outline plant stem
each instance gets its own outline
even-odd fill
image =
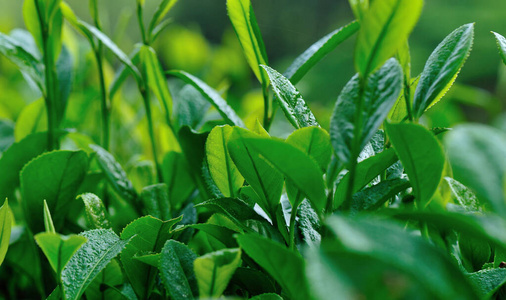
[[[290,218],[289,231],[289,247],[292,251],[295,247],[295,228],[296,218],[297,214],[298,206],[294,206],[296,207],[292,207]],[[299,196],[300,192],[297,193],[297,199]]]
[[[262,91],[264,102],[264,112],[263,125],[265,130],[268,131],[271,123],[271,119],[269,116],[269,97],[268,88],[266,84],[262,83]]]
[[[343,206],[344,209],[348,209],[352,201],[353,191],[355,183],[356,170],[357,166],[357,159],[360,153],[360,149],[361,143],[360,137],[362,128],[362,108],[364,100],[364,96],[366,84],[366,79],[360,76],[359,81],[359,90],[358,101],[355,113],[355,122],[354,133],[352,141],[351,150],[350,164],[349,169],[349,179],[348,186],[346,192],[346,197]]]
[[[143,98],[145,107],[147,120],[148,124],[148,129],[153,155],[158,181],[158,183],[164,183],[161,169],[158,158],[156,143],[155,139],[153,122],[152,118],[149,91],[144,88],[141,88],[141,94]]]
[[[408,118],[410,122],[413,122],[413,115],[411,105],[411,87],[409,82],[407,78],[405,78],[404,81],[404,96],[406,105],[407,115]]]
[[[143,18],[143,8],[141,4],[139,2],[137,5],[137,17],[141,33],[142,39],[144,45],[149,45],[149,41],[146,34],[145,29]]]
[[[102,121],[102,146],[105,150],[109,151],[110,135],[110,109],[105,82],[104,70],[103,65],[103,43],[99,42],[95,51],[95,56],[97,64],[99,78],[100,88],[101,105]]]

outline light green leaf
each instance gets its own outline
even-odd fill
[[[137,199],[137,194],[135,191],[131,182],[127,177],[126,173],[121,166],[115,159],[111,154],[101,147],[97,145],[90,145],[90,148],[96,152],[96,158],[102,170],[105,174],[109,182],[114,189],[126,200],[130,203],[134,203]]]
[[[358,163],[355,176],[354,185],[352,189],[352,193],[355,193],[363,188],[382,172],[395,163],[398,159],[393,149],[388,149],[367,159],[359,163]],[[342,179],[337,187],[334,197],[334,204],[333,208],[336,209],[342,205],[347,208],[351,206],[351,198],[346,202],[346,189],[347,189],[350,176],[348,172]]]
[[[255,190],[259,197],[260,202],[258,203],[269,216],[274,216],[275,211],[280,199],[284,182],[282,174],[271,166],[268,162],[260,158],[244,141],[245,138],[260,137],[257,135],[244,129],[239,128],[235,128],[227,145],[228,150],[233,161],[250,186]]]
[[[303,99],[298,90],[294,87],[290,81],[281,74],[268,66],[262,65],[270,79],[274,91],[277,96],[276,98],[280,106],[283,110],[287,119],[296,129],[304,127],[315,126],[319,126],[313,114]]]
[[[164,73],[162,67],[154,49],[150,46],[142,45],[140,51],[140,57],[145,69],[144,69],[147,76],[147,80],[148,84],[153,92],[159,100],[164,110],[166,117],[166,121],[169,125],[171,124],[172,108],[172,99]]]
[[[18,142],[20,141],[30,134],[43,131],[47,131],[47,113],[44,99],[40,98],[24,107],[16,121],[16,125],[14,131],[15,140]]]
[[[456,203],[457,203],[468,211],[472,212],[481,211],[481,205],[478,200],[475,194],[467,187],[461,183],[454,179],[449,177],[444,177],[449,186]]]
[[[170,296],[176,300],[193,299],[198,296],[198,289],[197,282],[194,271],[194,262],[197,257],[186,245],[173,240],[167,241],[162,249],[159,268],[162,281]]]
[[[482,125],[461,125],[448,133],[445,137],[445,145],[452,168],[455,179],[473,190],[476,194],[479,200],[486,204],[495,212],[506,217],[506,200],[504,190],[504,181],[506,173],[506,135],[499,130]]]
[[[52,233],[56,233],[56,231],[54,225],[49,208],[45,199],[44,202],[44,227],[46,232]]]
[[[504,63],[505,65],[506,63],[506,38],[503,36],[495,32],[491,32],[494,34],[499,52],[500,55]]]
[[[454,31],[443,40],[433,52],[429,58],[423,70],[417,87],[415,93],[413,103],[413,110],[415,117],[419,118],[425,111],[441,99],[444,95],[449,90],[470,53],[473,44],[474,28],[474,24],[467,24],[460,27]]]
[[[2,54],[16,65],[21,73],[31,79],[36,85],[41,93],[45,92],[43,77],[42,73],[43,67],[39,61],[33,56],[28,52],[12,38],[0,32],[0,53]],[[28,0],[24,2],[26,3],[32,0]]]
[[[43,47],[42,36],[41,25],[39,19],[39,14],[37,10],[36,1],[37,1],[43,6],[42,2],[35,0],[28,0],[23,2],[23,16],[26,28],[32,35],[41,53],[44,53]]]
[[[8,204],[7,198],[4,203],[0,208],[0,267],[4,259],[8,250],[11,233],[11,229],[13,221],[13,215]]]
[[[1,153],[8,149],[15,141],[15,124],[11,120],[5,119],[0,119],[0,153]]]
[[[87,240],[85,237],[76,235],[65,236],[52,232],[44,232],[35,235],[34,238],[48,260],[52,268],[56,273],[58,277],[66,265],[74,254]]]
[[[390,111],[388,115],[388,119],[393,123],[399,123],[407,119],[407,110],[405,97],[405,93],[402,93],[398,98],[396,102]],[[412,90],[413,92],[416,88],[418,84],[420,78],[419,76],[415,78],[413,78],[410,82],[410,98],[411,96],[410,103],[411,103],[414,96]],[[406,83],[404,83],[404,89],[406,89]]]
[[[75,199],[76,193],[88,170],[88,157],[84,151],[69,151],[61,150],[43,154],[26,164],[20,174],[21,191],[23,198],[23,204],[26,215],[30,216],[27,221],[32,232],[36,233],[44,230],[43,211],[43,200],[46,200],[49,208],[53,212],[53,216],[56,230],[60,230],[64,220],[72,205],[71,199]]]
[[[60,48],[62,49],[56,64],[56,69],[59,88],[59,94],[58,101],[56,104],[56,109],[57,123],[60,124],[64,117],[65,111],[67,104],[71,91],[74,78],[74,71],[73,58],[68,48],[64,45]]]
[[[148,31],[152,37],[153,37],[155,33],[155,29],[157,26],[178,1],[179,0],[163,0],[159,5],[156,10],[152,19],[150,23]]]
[[[364,17],[364,14],[368,11],[369,7],[369,0],[349,0],[349,3],[352,10],[357,20],[361,21]]]
[[[90,193],[86,193],[79,196],[83,201],[85,208],[86,215],[89,223],[90,223],[92,229],[108,229],[112,227],[109,220],[107,211],[103,203],[99,197],[94,194]]]
[[[157,184],[144,187],[141,193],[141,199],[148,215],[150,215],[158,219],[165,220],[169,220],[171,217],[171,212],[169,199],[168,188],[166,184],[162,183],[163,184]]]
[[[332,147],[330,141],[330,136],[325,130],[318,127],[305,127],[307,128],[302,128],[295,131],[286,139],[286,143],[292,145],[301,150],[316,161],[322,170],[326,170],[330,162],[332,151]]]
[[[261,294],[250,298],[250,300],[283,300],[283,298],[277,294],[273,293],[264,293],[266,294]]]
[[[441,146],[433,134],[423,126],[416,124],[409,123],[401,124],[387,124],[385,126],[387,134],[408,176],[415,195],[415,200],[419,203],[424,206],[428,204],[435,192],[441,180],[445,162],[445,156]]]
[[[132,258],[140,261],[148,265],[158,268],[160,264],[161,253],[157,253],[155,254],[151,254],[141,255],[137,254]]]
[[[87,242],[73,255],[68,263],[63,270],[61,277],[64,293],[64,299],[76,300],[80,299],[85,290],[100,272],[108,265],[110,261],[120,253],[129,242],[131,240],[122,240],[111,230],[97,229],[84,232],[79,235],[87,238]]]
[[[220,94],[198,78],[186,72],[182,71],[170,71],[166,73],[177,77],[181,79],[185,82],[195,87],[218,111],[225,121],[231,125],[233,125],[241,127],[245,127],[243,121],[239,118],[235,112],[220,95]]]
[[[220,297],[225,290],[236,269],[241,265],[241,253],[240,249],[225,249],[215,252],[209,253],[203,256],[197,258],[194,262],[194,268],[199,290],[199,296],[205,298],[215,298]]]
[[[264,72],[260,67],[260,65],[268,65],[266,51],[256,20],[250,0],[227,0],[227,11],[234,29],[241,45],[247,61],[259,81],[263,86],[267,86],[269,82]]]
[[[206,156],[211,176],[217,186],[225,197],[234,197],[238,195],[238,191],[242,186],[244,182],[244,178],[235,165],[231,158],[227,148],[227,144],[234,129],[226,124],[225,126],[216,126],[210,133],[206,142]]]
[[[110,99],[114,99],[115,96],[120,89],[123,84],[131,73],[129,69],[124,66],[126,65],[121,65],[121,66],[117,71],[114,78],[113,82],[110,84],[109,91],[109,95]],[[138,45],[135,45],[134,48],[130,54],[129,57],[133,64],[136,64],[140,63],[140,48],[142,48]]]
[[[358,31],[360,27],[359,22],[354,21],[340,28],[335,30],[322,38],[312,45],[303,53],[297,57],[284,73],[283,75],[290,80],[291,84],[297,84],[308,71],[329,53],[335,49],[339,45]],[[366,0],[359,0],[364,1]]]
[[[423,4],[423,0],[385,0],[381,1],[374,1],[369,9],[364,15],[363,20],[361,20],[361,28],[358,34],[355,52],[355,67],[361,77],[365,78],[385,63],[385,61],[394,55],[402,44],[406,41],[409,34],[417,22],[421,12]]]
[[[259,265],[280,284],[284,292],[288,294],[291,299],[300,300],[310,299],[307,283],[305,279],[305,263],[303,258],[294,252],[275,242],[266,238],[257,235],[249,234],[237,236],[237,239],[241,249]]]
[[[164,222],[151,216],[146,216],[137,219],[125,227],[121,234],[121,240],[127,240],[131,239],[131,241],[124,249],[121,254],[121,262],[128,278],[135,292],[140,299],[148,299],[155,283],[156,269],[137,260],[133,259],[136,254],[142,252],[146,252],[155,253],[161,251],[163,245],[172,235],[172,228],[176,223],[180,222],[182,217]]]
[[[355,140],[359,139],[360,143],[360,150],[362,150],[375,133],[386,117],[398,98],[402,88],[402,84],[403,80],[401,67],[395,59],[390,59],[380,70],[369,76],[363,97],[362,114],[361,112],[360,124],[357,124],[356,116],[357,104],[359,101],[359,79],[358,75],[354,76],[343,89],[337,101],[331,118],[330,131],[332,143],[341,164],[348,164],[351,160],[356,158],[352,157],[352,147]],[[355,136],[355,125],[360,128],[360,136]]]

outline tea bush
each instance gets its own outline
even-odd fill
[[[0,36],[0,52],[15,65],[38,100],[15,112],[15,123],[4,119],[1,124],[0,197],[7,199],[0,209],[0,298],[5,299],[37,298],[58,299],[183,299],[201,298],[302,299],[501,299],[506,281],[506,192],[506,133],[485,125],[465,124],[451,128],[427,127],[423,116],[450,91],[472,50],[475,24],[466,24],[454,30],[434,49],[420,75],[412,75],[408,38],[422,11],[423,0],[349,1],[356,20],[324,36],[305,51],[282,74],[271,67],[250,0],[226,0],[227,12],[246,60],[261,89],[261,111],[238,112],[227,99],[227,84],[212,85],[185,70],[165,70],[153,45],[170,21],[166,17],[177,0],[162,0],[152,16],[146,16],[144,0],[137,0],[136,17],[142,39],[128,55],[103,31],[97,0],[89,0],[92,23],[85,22],[62,0],[24,0],[23,11],[26,27]],[[354,65],[357,73],[340,91],[326,131],[295,86],[324,56],[355,35]],[[271,135],[282,116],[291,127],[283,138]],[[494,32],[501,57],[506,65],[506,38]],[[77,96],[71,88],[84,85],[87,92]],[[76,42],[78,33],[85,42]]]

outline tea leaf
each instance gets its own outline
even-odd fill
[[[158,6],[150,23],[148,31],[152,37],[154,36],[156,27],[173,7],[177,2],[179,0],[163,0]]]
[[[195,189],[194,175],[183,153],[171,151],[166,154],[162,163],[162,171],[164,180],[167,185],[168,193],[168,199],[170,203],[170,207],[172,210],[176,210],[180,209],[182,204],[190,195]]]
[[[121,66],[117,71],[114,78],[113,82],[110,84],[109,91],[109,98],[113,100],[116,94],[120,89],[123,84],[131,73],[130,70],[123,65],[121,65]],[[138,64],[140,61],[140,51],[141,47],[139,46],[134,46],[134,48],[130,54],[129,57],[133,64]]]
[[[386,0],[384,1],[374,1],[368,11],[365,13],[360,25],[361,27],[357,39],[357,45],[355,51],[355,67],[361,77],[365,78],[370,74],[380,67],[391,57],[396,53],[399,48],[406,40],[409,34],[417,22],[421,12],[423,4],[423,0]]]
[[[56,233],[56,231],[54,225],[49,208],[45,199],[44,202],[44,227],[46,232],[55,233]]]
[[[265,294],[261,294],[250,298],[250,300],[280,300],[284,299],[280,296],[274,293],[267,293]]]
[[[297,84],[308,71],[329,53],[359,30],[360,26],[358,22],[354,21],[328,34],[312,45],[303,53],[294,60],[294,61],[283,74],[285,77],[289,79],[292,84]]]
[[[194,271],[194,262],[197,257],[186,245],[173,240],[167,241],[162,249],[159,268],[162,281],[170,296],[175,300],[192,299],[198,296],[198,289],[197,282]]]
[[[503,36],[495,32],[491,32],[494,34],[499,52],[504,64],[506,64],[506,38]]]
[[[330,141],[330,136],[325,130],[318,127],[305,127],[307,128],[302,128],[295,131],[286,139],[286,143],[292,145],[301,150],[310,157],[314,159],[318,164],[322,170],[326,170],[330,162],[332,151],[332,147]]]
[[[238,226],[240,227],[244,227],[244,222],[248,220],[262,220],[262,218],[255,212],[253,208],[247,205],[246,203],[239,199],[233,198],[222,198],[218,199],[214,199],[208,200],[197,205],[194,207],[204,207],[212,212],[219,213],[224,215]]]
[[[387,133],[396,152],[403,165],[408,176],[415,195],[415,199],[424,206],[430,201],[436,190],[441,180],[445,162],[445,156],[441,146],[433,134],[421,125],[413,124],[387,124],[385,126]]]
[[[45,99],[41,98],[24,107],[16,121],[16,125],[14,130],[14,134],[16,142],[20,141],[29,135],[36,132],[47,131],[47,112],[44,100]]]
[[[119,300],[133,300],[137,299],[134,293],[134,297],[129,297],[116,287],[120,287],[123,283],[123,276],[121,268],[117,260],[112,260],[90,284],[86,290],[85,295],[86,299],[96,299]]]
[[[126,173],[121,166],[115,159],[111,154],[101,147],[97,145],[90,145],[90,148],[94,150],[96,154],[96,158],[102,170],[105,174],[108,181],[115,190],[126,200],[130,203],[134,203],[137,199],[137,194],[134,189],[132,184],[127,177]]]
[[[60,229],[72,203],[69,199],[75,199],[76,193],[88,170],[88,157],[84,151],[67,151],[61,150],[43,154],[26,164],[23,168],[20,174],[21,191],[23,198],[23,202],[25,213],[31,217],[27,219],[30,228],[34,233],[43,231],[44,222],[43,219],[43,200],[46,199],[49,209],[53,212],[54,216],[55,228]]]
[[[12,212],[9,207],[7,199],[4,203],[0,208],[0,266],[2,265],[8,249],[11,233],[11,229],[13,221],[13,216]]]
[[[92,229],[107,229],[112,228],[108,217],[107,211],[103,203],[99,197],[94,194],[90,193],[86,193],[79,196],[83,201],[85,208],[87,218],[90,224]]]
[[[274,91],[277,96],[276,98],[280,106],[283,110],[287,119],[296,129],[304,127],[315,126],[319,126],[313,114],[298,91],[287,78],[268,66],[262,65],[270,79]]]
[[[48,260],[52,268],[56,273],[58,277],[73,255],[87,240],[85,237],[76,235],[65,236],[52,232],[45,232],[34,235],[34,238]]]
[[[148,299],[155,283],[156,270],[149,266],[133,258],[137,253],[146,252],[155,253],[161,251],[163,245],[171,236],[172,227],[177,223],[181,221],[181,217],[164,222],[151,216],[146,216],[137,219],[125,227],[121,234],[121,240],[132,240],[125,247],[121,254],[121,261],[124,269],[133,289],[140,299]]]
[[[481,125],[462,125],[457,127],[445,136],[445,144],[453,171],[454,177],[460,182],[474,191],[480,201],[489,205],[493,211],[503,216],[506,216],[506,208],[504,188],[504,180],[506,173],[506,137],[504,133],[496,129]]]
[[[64,299],[68,299],[75,300],[80,299],[85,290],[100,272],[108,265],[110,261],[120,253],[129,242],[131,240],[122,240],[111,230],[97,229],[84,232],[79,235],[87,238],[87,242],[83,244],[71,258],[69,262],[62,271],[61,277],[64,293]]]
[[[248,138],[260,137],[257,135],[244,129],[239,128],[235,128],[229,140],[227,147],[231,157],[241,174],[258,195],[261,202],[258,203],[269,216],[273,216],[280,199],[283,186],[283,176],[279,171],[275,169],[266,161],[259,156],[244,140]]]
[[[369,76],[363,97],[362,114],[361,112],[360,124],[357,124],[356,115],[357,104],[359,100],[359,79],[358,75],[354,76],[343,89],[336,103],[331,119],[330,130],[331,140],[337,156],[340,160],[341,164],[348,164],[353,157],[351,152],[353,141],[357,139],[360,141],[360,150],[362,150],[375,133],[388,114],[390,110],[395,103],[401,91],[403,79],[401,67],[395,59],[389,59],[386,64],[376,72]],[[361,128],[360,136],[355,136],[355,126]]]
[[[227,148],[227,144],[230,139],[233,129],[233,128],[227,125],[225,126],[217,126],[211,131],[206,142],[206,155],[210,173],[217,186],[225,197],[234,197],[238,195],[238,192],[244,183],[244,179],[232,160],[232,159]]]
[[[141,193],[141,199],[148,215],[150,215],[158,219],[165,220],[169,220],[171,217],[171,213],[168,189],[167,185],[162,183],[144,187]]]
[[[368,11],[369,7],[369,0],[349,0],[349,3],[352,10],[357,20],[362,21],[366,12]]]
[[[470,53],[473,42],[474,30],[474,24],[467,24],[460,27],[454,31],[443,40],[433,52],[429,58],[423,70],[417,87],[415,93],[413,103],[413,109],[414,115],[418,118],[429,108],[441,99],[453,84],[459,72]]]
[[[241,253],[240,249],[226,249],[215,252],[209,253],[203,256],[197,258],[194,262],[194,268],[199,290],[199,296],[202,297],[215,298],[220,297],[225,290],[232,276],[241,263]]]
[[[254,13],[250,0],[227,0],[227,11],[234,29],[238,38],[246,58],[250,66],[258,80],[263,86],[267,86],[269,82],[260,65],[268,65],[266,52],[262,37],[259,30]]]
[[[185,82],[193,86],[217,109],[220,114],[225,120],[229,124],[241,127],[245,127],[243,121],[239,118],[235,112],[219,94],[218,92],[213,89],[205,83],[196,77],[186,72],[182,71],[170,71],[166,73],[177,77],[181,79]]]
[[[506,282],[506,269],[502,268],[496,268],[492,269],[487,269],[472,273],[468,275],[471,282],[476,291],[479,295],[485,299],[492,299],[493,294],[501,288]]]
[[[404,191],[411,186],[408,180],[399,178],[393,178],[395,179],[385,180],[379,183],[361,191],[353,195],[353,201],[350,208],[352,212],[357,212],[367,210],[373,210],[377,209],[387,201],[393,197],[400,192]]]
[[[56,69],[59,89],[59,93],[58,102],[56,102],[56,111],[57,121],[58,125],[63,120],[68,100],[72,87],[73,82],[74,72],[73,58],[70,52],[66,46],[62,46],[62,49],[56,64]]]
[[[292,251],[273,241],[257,235],[251,234],[237,236],[237,239],[241,249],[259,265],[279,283],[284,291],[289,295],[291,299],[310,299],[309,295],[308,286],[306,282],[304,274],[305,263],[303,258],[296,254]]]

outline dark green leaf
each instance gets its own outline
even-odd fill
[[[353,157],[351,152],[353,141],[359,139],[360,150],[362,150],[375,133],[384,120],[395,103],[401,91],[403,79],[401,67],[395,59],[391,59],[379,70],[370,76],[367,81],[367,85],[364,92],[360,124],[357,124],[356,116],[357,104],[359,101],[360,87],[358,74],[352,78],[343,89],[336,103],[331,120],[330,129],[331,140],[336,153],[342,164],[348,164]],[[355,125],[361,129],[360,136],[355,136]]]
[[[197,224],[189,225],[187,226],[201,231],[213,237],[223,244],[227,248],[233,248],[237,247],[237,243],[233,236],[237,232],[226,227],[209,223],[204,224]]]
[[[84,151],[67,151],[61,150],[43,154],[25,165],[20,174],[21,190],[25,213],[31,217],[26,220],[34,233],[42,231],[44,227],[43,216],[43,201],[46,200],[50,211],[52,211],[56,229],[60,230],[65,217],[68,213],[72,203],[72,199],[75,199],[76,193],[88,170],[88,157]]]
[[[401,124],[390,124],[386,123],[386,129],[387,133],[396,152],[404,167],[414,191],[415,198],[420,204],[424,206],[428,204],[435,192],[441,180],[445,162],[445,156],[441,146],[433,134],[423,126],[416,124],[409,123]]]
[[[150,186],[144,187],[141,193],[141,199],[143,203],[146,210],[147,214],[159,219],[164,220],[169,220],[171,217],[171,212],[168,192],[168,188],[166,184],[156,184]]]
[[[467,210],[473,212],[478,211],[482,208],[476,196],[470,189],[454,179],[449,177],[444,177],[449,186],[451,190],[453,196],[456,201],[459,205],[463,207]]]
[[[190,170],[190,168],[184,154],[172,151],[166,154],[163,160],[162,169],[163,177],[167,186],[168,192],[168,199],[170,203],[170,207],[172,210],[176,210],[180,209],[182,204],[190,195],[195,189],[194,176]]]
[[[306,282],[304,274],[305,263],[303,258],[279,244],[260,236],[251,234],[241,235],[237,237],[240,246],[244,251],[248,255],[278,282],[291,299],[310,299],[309,295],[308,286]]]
[[[109,262],[121,252],[130,240],[122,240],[111,230],[97,229],[84,232],[80,235],[84,237],[88,240],[72,257],[62,272],[61,278],[65,296],[64,299],[79,300],[86,289],[95,278],[109,263]]]
[[[15,141],[15,127],[13,122],[9,120],[5,119],[0,119],[0,154],[10,147]]]
[[[197,257],[186,245],[173,240],[167,241],[162,249],[160,263],[159,267],[160,271],[160,276],[171,298],[177,300],[192,299],[198,296],[198,289],[197,282],[194,271],[194,262]]]
[[[182,71],[171,71],[166,73],[179,78],[188,84],[190,84],[196,88],[218,111],[225,121],[231,125],[233,125],[241,127],[245,127],[243,121],[239,118],[235,112],[220,95],[220,94],[198,78],[186,72]]]
[[[247,205],[246,203],[239,199],[231,198],[222,198],[218,199],[214,199],[208,200],[195,206],[196,207],[204,207],[211,211],[211,212],[220,213],[226,216],[238,226],[243,226],[244,222],[248,220],[262,220],[262,218],[255,212],[253,208]]]
[[[357,45],[355,51],[355,68],[362,77],[366,77],[384,64],[386,60],[393,56],[399,48],[406,40],[409,34],[417,22],[421,12],[423,4],[423,0],[385,0],[383,1],[374,1],[369,10],[365,12],[363,20],[361,20],[361,27],[357,39]]]
[[[493,269],[482,270],[468,275],[471,282],[473,286],[479,295],[485,299],[490,299],[496,291],[506,283],[506,269],[502,268],[497,268]]]
[[[432,53],[427,62],[422,73],[414,95],[413,108],[414,115],[418,118],[430,107],[442,98],[450,88],[470,53],[473,44],[474,24],[467,24],[458,28],[445,38]]]
[[[175,102],[175,112],[176,124],[180,127],[184,126],[188,126],[193,129],[197,129],[199,125],[203,122],[206,113],[211,105],[204,97],[200,92],[191,85],[187,84],[179,91],[178,95],[174,98]]]
[[[122,271],[120,266],[117,260],[111,260],[111,261],[92,282],[88,287],[85,292],[86,299],[96,299],[119,300],[133,300],[132,298],[128,298],[116,287],[122,285],[123,281]]]
[[[220,297],[225,290],[236,269],[241,265],[241,253],[240,249],[225,249],[215,252],[209,253],[203,256],[197,258],[194,262],[194,268],[199,290],[199,296],[205,298],[215,298]]]
[[[66,46],[62,46],[62,50],[57,61],[56,66],[59,89],[59,94],[58,101],[56,105],[57,123],[59,124],[63,120],[69,96],[72,88],[74,73],[73,58],[70,52]]]
[[[352,212],[357,212],[367,210],[374,210],[379,208],[387,201],[393,197],[400,192],[405,190],[410,187],[410,183],[407,179],[395,178],[389,180],[385,180],[373,186],[363,190],[353,195],[353,201],[350,208]]]
[[[267,66],[262,65],[270,79],[274,91],[277,96],[276,98],[280,106],[283,110],[287,119],[296,129],[304,127],[315,126],[319,126],[313,114],[303,99],[300,93],[292,84],[289,80],[275,70]]]

